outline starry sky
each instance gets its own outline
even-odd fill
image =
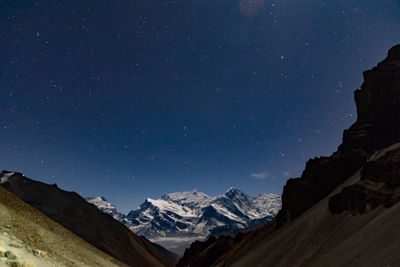
[[[232,185],[252,195],[265,192],[280,193],[286,180],[300,175],[308,158],[333,153],[341,141],[342,131],[356,120],[353,92],[362,83],[362,73],[384,58],[388,49],[400,41],[400,0],[344,0],[336,1],[314,0],[148,0],[125,1],[49,0],[0,0],[0,168],[22,172],[29,177],[89,196],[103,195],[124,212],[136,207],[147,197],[157,198],[166,193],[197,189],[211,195],[222,194]]]

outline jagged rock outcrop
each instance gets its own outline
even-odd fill
[[[386,59],[384,60],[371,70],[364,72],[364,82],[360,90],[355,90],[355,99],[357,106],[357,122],[344,132],[343,143],[340,148],[342,149],[351,148],[357,148],[362,149],[371,153],[377,150],[400,141],[400,44],[390,49]],[[331,198],[329,204],[330,210],[334,213],[340,213],[346,210],[358,213],[362,213],[370,209],[373,209],[380,205],[387,207],[391,206],[399,201],[398,190],[400,184],[399,167],[400,169],[399,148],[386,154],[381,158],[367,161],[363,166],[361,174],[361,181],[356,184],[346,187],[338,194]]]
[[[343,142],[339,149],[361,149],[372,153],[376,150],[383,148],[400,141],[400,127],[398,126],[400,122],[400,78],[400,44],[389,50],[388,56],[380,63],[372,69],[364,72],[364,82],[360,89],[355,91],[355,100],[357,108],[357,121],[348,130],[344,131]]]
[[[294,219],[320,200],[324,197],[351,175],[358,170],[365,161],[368,156],[368,154],[360,150],[346,150],[337,152],[330,157],[326,157],[316,158],[308,161],[301,178],[289,179],[284,187],[282,197],[282,208],[278,214],[276,222],[278,227],[289,221]]]
[[[329,207],[331,212],[335,214],[339,214],[345,211],[349,211],[354,214],[367,212],[376,208],[379,206],[390,207],[400,201],[400,149],[398,145],[394,150],[388,152],[383,156],[377,159],[372,159],[365,164],[361,172],[361,179],[357,183],[343,188],[341,192],[333,196],[329,200]]]
[[[323,198],[346,179],[364,165],[373,152],[400,141],[400,44],[390,49],[386,59],[370,70],[364,72],[364,82],[359,90],[356,90],[354,95],[357,108],[357,120],[349,129],[344,131],[342,144],[332,156],[312,159],[307,162],[305,170],[300,178],[289,179],[283,190],[282,199],[282,208],[277,217],[277,225],[279,226],[295,218]]]
[[[194,255],[193,259],[188,257],[182,258],[177,265],[177,267],[191,266],[192,267],[211,266],[221,255],[225,253],[230,249],[232,245],[241,241],[244,233],[238,233],[235,237],[225,236],[220,236],[217,240],[213,235],[204,242],[196,241],[188,248],[185,254],[190,255]]]

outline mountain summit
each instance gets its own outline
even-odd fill
[[[118,220],[122,220],[124,216],[122,213],[119,213],[114,205],[107,201],[107,199],[103,197],[90,197],[85,199],[90,203],[93,204],[99,209],[105,213],[111,215],[114,219]]]

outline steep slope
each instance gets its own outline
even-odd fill
[[[398,266],[400,262],[400,232],[397,227],[400,220],[400,203],[395,204],[388,208],[378,202],[376,198],[371,198],[366,202],[359,194],[345,193],[349,201],[339,201],[351,205],[341,205],[351,212],[341,212],[340,216],[331,212],[329,202],[347,188],[357,187],[364,179],[364,169],[357,172],[336,189],[328,196],[301,215],[295,220],[266,237],[254,235],[245,239],[239,249],[224,256],[216,265],[221,266],[334,266]],[[395,151],[387,152],[384,158],[393,158],[394,154],[399,154],[399,144],[395,144]],[[371,196],[380,197],[384,196],[381,183]],[[377,159],[373,157],[368,161],[370,165],[380,163]],[[366,209],[369,203],[376,203]],[[400,181],[400,175],[396,180]],[[386,195],[394,196],[392,193]]]
[[[77,194],[73,192],[67,192],[60,189],[55,185],[49,185],[32,180],[19,173],[2,172],[0,176],[1,178],[1,186],[63,226],[82,238],[99,249],[127,264],[133,266],[173,266],[177,260],[178,256],[151,244],[149,241],[134,234],[122,224],[90,204]]]
[[[207,244],[203,244],[185,254],[177,266],[208,266],[212,265],[223,266],[396,266],[400,264],[399,251],[400,243],[398,225],[400,171],[398,144],[400,140],[400,46],[395,46],[389,52],[387,58],[371,70],[364,73],[364,82],[360,90],[355,91],[358,119],[350,128],[344,132],[342,144],[332,156],[318,158],[308,161],[301,177],[289,180],[284,188],[282,198],[282,208],[272,222],[262,228],[241,236],[227,240],[219,239]]]
[[[181,192],[164,195],[160,199],[154,200],[149,198],[137,209],[124,216],[117,212],[114,206],[103,198],[99,197],[95,198],[89,198],[88,201],[98,206],[100,210],[118,219],[136,233],[144,236],[152,241],[176,252],[180,253],[195,240],[203,240],[210,235],[218,236],[223,233],[236,233],[271,220],[276,214],[280,207],[280,196],[273,194],[265,194],[255,197],[251,197],[237,189],[231,187],[225,194],[214,197],[210,197],[203,193],[196,190],[189,192]]]
[[[31,264],[34,266],[102,266],[106,267],[117,266],[125,266],[125,265],[91,245],[82,239],[16,197],[4,189],[0,187],[0,252],[9,251],[16,256],[16,259],[0,257],[0,266],[5,263],[8,266],[23,266],[18,264]]]

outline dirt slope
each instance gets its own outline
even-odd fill
[[[0,186],[0,251],[10,251],[17,256],[16,262],[24,263],[28,266],[103,266],[107,267],[118,266],[127,266],[94,247],[72,233],[2,188]],[[0,266],[7,266],[11,261],[4,257],[0,257]],[[43,251],[44,253],[38,252]]]
[[[131,266],[155,267],[158,266],[174,266],[179,257],[167,250],[159,248],[143,238],[136,235],[119,222],[115,220],[110,216],[102,212],[75,193],[62,190],[55,185],[50,185],[32,180],[19,173],[11,173],[5,171],[1,173],[2,177],[1,186],[47,216],[96,247],[119,260]]]

